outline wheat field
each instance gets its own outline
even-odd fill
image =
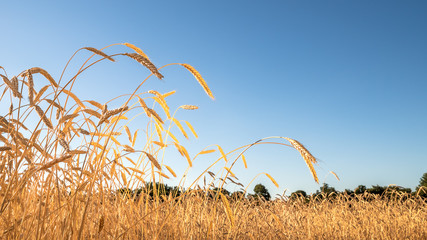
[[[226,153],[219,145],[207,147],[192,157],[176,135],[186,138],[197,137],[197,133],[189,121],[174,118],[177,111],[197,110],[197,105],[182,105],[176,109],[170,109],[168,99],[175,91],[164,93],[153,90],[144,89],[144,83],[154,77],[162,79],[161,69],[173,65],[180,66],[192,75],[209,98],[215,98],[207,83],[196,69],[188,64],[174,63],[157,68],[141,49],[129,43],[110,45],[101,49],[86,47],[77,50],[68,62],[61,76],[55,79],[47,70],[37,67],[24,70],[11,78],[1,66],[1,103],[10,107],[0,117],[0,239],[427,239],[427,203],[421,197],[400,195],[393,199],[341,195],[333,199],[312,198],[288,199],[285,195],[273,201],[226,196],[220,191],[227,181],[242,186],[232,169],[237,163],[248,167],[244,155],[247,150],[259,144],[277,144],[297,150],[309,168],[314,180],[319,181],[315,170],[316,158],[297,140],[284,137],[268,137]],[[141,64],[151,73],[132,91],[103,103],[76,95],[73,89],[83,72],[102,61],[115,62],[117,58],[129,58]],[[188,184],[186,176],[199,156],[212,155],[212,165],[200,173],[197,179]],[[187,169],[181,177],[176,174],[169,159],[164,157],[165,149],[174,149],[179,152]],[[87,50],[92,55],[76,70],[67,69],[75,55]],[[148,183],[161,183],[170,178],[179,179],[178,191],[166,193],[162,185]],[[135,120],[145,123],[144,129],[131,129]],[[125,49],[132,52],[105,53],[116,49]],[[267,173],[259,173],[266,176],[278,187],[276,180]],[[65,72],[72,72],[73,76],[69,79],[63,78]],[[137,195],[131,189],[140,189]],[[119,106],[112,109],[108,106]]]

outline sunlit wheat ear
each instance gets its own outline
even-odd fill
[[[17,80],[16,77],[13,77],[12,80],[10,80],[5,76],[1,74],[0,75],[5,83],[12,92],[14,97],[22,98],[22,96],[18,90]]]
[[[144,66],[152,72],[157,78],[162,79],[163,77],[163,75],[159,73],[158,69],[155,66],[152,62],[143,56],[140,55],[136,53],[125,53],[121,55],[123,55],[127,56],[135,60]]]
[[[99,125],[106,121],[107,120],[112,116],[116,115],[120,113],[128,110],[130,108],[127,106],[123,107],[122,107],[108,111],[103,115],[102,116],[99,121]]]
[[[8,128],[9,124],[9,123],[4,117],[0,116],[0,125],[6,128]]]
[[[78,132],[84,135],[90,135],[90,131],[89,133],[87,130],[80,128],[76,130],[78,131]]]
[[[15,97],[22,98],[22,96],[20,92],[19,91],[19,82],[17,77],[15,75],[13,78],[12,76],[11,82],[13,89],[13,94]]]
[[[149,153],[144,151],[142,151],[154,165],[154,166],[160,170],[161,170],[161,167],[157,160]]]
[[[151,117],[151,114],[149,110],[148,112],[148,108],[145,102],[141,97],[137,96],[139,102],[144,111],[148,117]]]
[[[37,105],[33,106],[35,107],[36,111],[42,120],[48,128],[53,129],[53,126],[49,119],[47,118],[43,110]]]
[[[91,100],[85,100],[102,111],[103,109],[103,105],[95,101]]]
[[[202,77],[201,75],[195,68],[188,64],[178,64],[184,67],[191,72],[196,79],[202,87],[208,96],[214,99],[214,97],[206,82]]]
[[[103,116],[98,112],[92,109],[83,109],[82,111],[89,114],[94,116],[98,118],[99,119]]]
[[[57,103],[50,99],[44,99],[44,100],[55,107],[61,111],[63,111],[62,105],[61,107],[58,103]]]
[[[45,86],[41,88],[39,92],[38,92],[34,98],[33,103],[35,104],[39,102],[41,97],[47,90],[50,86],[51,85],[45,85]]]
[[[286,136],[284,139],[288,140],[291,144],[301,155],[305,161],[314,179],[317,183],[319,183],[318,179],[317,174],[314,168],[313,163],[317,163],[317,161],[315,157],[300,143],[296,140],[290,138],[286,138]]]
[[[198,106],[192,105],[181,105],[180,108],[187,110],[195,110],[199,108]]]
[[[44,170],[48,169],[57,164],[61,162],[63,162],[71,158],[73,156],[69,154],[68,154],[66,155],[65,155],[61,157],[55,159],[50,162],[47,163],[39,168],[39,170]]]
[[[115,62],[115,60],[111,57],[103,52],[95,48],[91,47],[85,47],[82,49],[85,49],[90,51],[107,59],[113,62]]]
[[[5,146],[1,146],[0,148],[0,152],[3,151],[8,151],[12,149],[11,147]]]
[[[176,91],[174,90],[169,92],[168,92],[162,95],[163,97],[164,98],[165,98],[172,95],[176,93]]]
[[[164,165],[171,174],[175,177],[177,177],[176,173],[174,172],[172,168],[166,165]]]
[[[273,177],[267,173],[264,174],[273,182],[273,183],[278,189],[279,187],[279,185]]]
[[[141,49],[137,47],[132,44],[128,43],[124,43],[122,44],[130,48],[140,55],[141,55],[147,59],[149,59],[149,58]]]
[[[151,113],[149,114],[155,117],[162,125],[164,122],[161,118],[157,113],[156,111],[150,108],[147,108],[147,112]]]
[[[68,120],[72,119],[79,116],[79,114],[68,114],[70,115],[66,115],[59,119],[58,124],[60,124],[67,121]]]
[[[59,144],[67,151],[65,152],[69,152],[70,150],[68,143],[63,139],[61,138],[59,139],[58,140]]]
[[[43,75],[51,84],[57,88],[58,86],[58,85],[51,75],[48,72],[41,68],[37,67],[32,67],[34,68],[28,69],[28,71],[29,73],[34,74],[39,73]]]
[[[28,92],[29,102],[31,106],[35,103],[33,101],[34,99],[34,84],[32,75],[29,71],[27,74],[28,74]]]
[[[225,196],[220,192],[222,191],[218,191],[219,194],[224,206],[226,214],[230,222],[232,227],[236,226],[235,225],[235,222],[234,215],[231,209],[229,202]]]
[[[12,102],[9,108],[9,115],[13,115],[12,114],[14,107],[13,109],[13,104]]]
[[[329,172],[334,175],[339,182],[340,180],[340,179],[336,173],[332,171]]]
[[[170,109],[163,97],[163,95],[158,92],[154,90],[149,90],[148,92],[157,96],[152,98],[162,107],[167,116],[167,118],[169,118],[171,117],[169,112],[170,110]]]

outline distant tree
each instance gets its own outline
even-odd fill
[[[218,193],[221,192],[224,196],[228,197],[230,196],[230,192],[227,190],[223,188],[221,189],[217,187],[211,189],[210,188],[206,194],[206,196],[212,199],[216,197],[217,197]]]
[[[424,173],[420,179],[419,184],[416,189],[416,191],[420,196],[427,197],[427,172],[425,173]]]
[[[140,188],[136,189],[133,191],[137,198],[143,192],[147,194],[151,197],[154,198],[154,196],[158,196],[158,197],[162,196],[162,195],[166,197],[170,195],[172,195],[172,197],[175,197],[181,195],[181,192],[178,187],[172,187],[162,183],[158,183],[148,182],[150,183],[146,183],[144,188]]]
[[[422,177],[420,179],[418,187],[425,186],[423,187],[427,187],[427,172],[425,173],[424,173]]]
[[[261,184],[257,184],[254,188],[254,190],[253,190],[255,194],[253,195],[256,196],[261,197],[268,201],[270,200],[271,196],[269,192],[265,186]]]
[[[349,189],[345,189],[344,192],[344,193],[351,196],[354,195],[354,191]]]
[[[379,195],[384,195],[382,194],[386,191],[387,187],[379,186],[380,185],[377,185],[373,186],[365,191],[369,192],[368,193]]]
[[[232,199],[235,200],[243,199],[245,196],[244,192],[242,191],[236,191],[232,193],[231,196]]]
[[[293,192],[290,197],[290,199],[297,199],[303,197],[301,198],[306,198],[307,196],[306,192],[302,190],[298,190],[294,192]]]
[[[131,198],[133,197],[133,193],[132,189],[128,188],[121,188],[117,190],[117,194],[118,193],[122,196],[124,197]]]
[[[366,186],[362,185],[359,185],[354,191],[355,194],[363,194],[367,189],[366,190]]]
[[[230,196],[230,192],[224,188],[222,188],[221,191],[222,194],[226,196]],[[211,190],[215,193],[216,193],[220,191],[220,188],[216,187]]]
[[[334,187],[330,187],[327,183],[324,183],[322,187],[320,187],[321,194],[322,193],[327,193],[325,194],[335,193],[337,192],[335,188]]]

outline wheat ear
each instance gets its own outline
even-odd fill
[[[34,105],[34,106],[36,110],[36,111],[42,120],[48,128],[53,129],[53,126],[49,119],[47,118],[44,112],[38,105]]]
[[[28,72],[32,74],[40,73],[41,74],[54,86],[55,86],[57,89],[58,85],[56,82],[49,73],[45,70],[41,68],[37,67],[34,67],[28,70]]]
[[[289,138],[284,138],[289,141],[294,148],[299,152],[305,161],[315,181],[318,183],[318,178],[314,168],[313,163],[317,163],[317,161],[315,157],[300,143],[296,140]]]
[[[184,67],[191,72],[196,79],[202,87],[208,96],[214,99],[214,97],[206,82],[202,77],[201,75],[195,68],[188,64],[178,64]]]
[[[107,59],[113,62],[115,62],[115,60],[111,57],[103,52],[95,48],[91,47],[85,47],[82,49],[85,49],[90,51]]]
[[[123,55],[127,56],[137,61],[151,71],[157,78],[162,79],[163,79],[163,75],[159,73],[158,69],[155,66],[152,62],[143,56],[136,53],[124,53]]]

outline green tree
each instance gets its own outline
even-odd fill
[[[419,182],[419,186],[417,187],[425,186],[423,187],[427,187],[427,172],[425,173],[424,173]]]
[[[352,196],[354,195],[354,191],[349,189],[345,189],[344,192],[346,194]]]
[[[254,188],[254,190],[253,190],[255,194],[255,196],[261,197],[268,201],[270,200],[271,196],[268,190],[265,186],[261,184],[257,184]]]
[[[324,183],[322,187],[320,187],[321,194],[322,193],[327,193],[325,194],[335,193],[337,192],[335,188],[334,187],[330,187],[327,183]]]
[[[245,197],[245,193],[242,191],[236,191],[232,193],[231,196],[232,199],[235,200],[243,199]]]
[[[354,191],[355,194],[363,194],[367,189],[365,185],[359,185]]]
[[[220,190],[220,188],[216,187],[211,190],[216,194],[218,191],[219,193],[219,191],[224,195],[228,197],[229,195],[230,197],[230,192],[224,188],[221,189],[221,191]]]
[[[375,185],[374,187],[374,184],[371,188],[367,189],[367,193],[368,192],[372,194],[380,195],[384,194],[385,190],[386,192],[387,187],[379,186],[380,185]]]
[[[420,179],[419,184],[416,189],[416,192],[419,193],[420,196],[427,197],[427,172],[425,173],[424,173]]]
[[[156,182],[154,185],[153,181],[145,184],[145,187],[133,190],[133,194],[137,197],[143,192],[147,194],[151,197],[154,198],[154,196],[160,197],[162,195],[166,197],[170,195],[172,195],[172,197],[175,197],[181,195],[181,192],[178,187],[173,187],[169,186],[166,184]]]
[[[302,198],[306,198],[307,196],[306,192],[302,190],[298,190],[294,192],[293,192],[290,197],[290,199],[294,200],[297,199]]]

